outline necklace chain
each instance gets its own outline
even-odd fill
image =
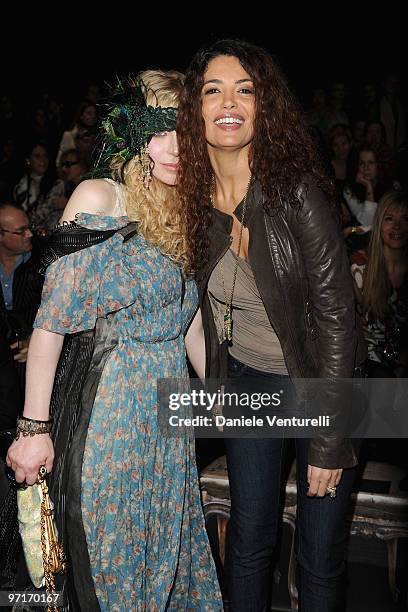
[[[234,252],[235,262],[233,273],[231,289],[229,299],[227,295],[224,272],[223,262],[221,259],[219,266],[220,276],[222,284],[225,302],[225,307],[223,330],[223,337],[228,343],[232,343],[232,305],[235,286],[238,269],[240,252],[241,248],[244,223],[246,210],[247,198],[251,182],[251,178],[248,183],[243,202],[238,245],[238,251],[236,255]],[[214,197],[215,189],[215,178],[214,180],[212,191],[210,195],[210,199],[213,206],[215,209],[215,201]]]

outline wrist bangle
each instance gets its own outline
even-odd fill
[[[26,417],[22,415],[22,416],[19,417],[19,420],[22,420],[27,422],[38,423],[44,423],[42,424],[48,423],[52,423],[53,419],[43,420],[39,420],[27,417]]]
[[[354,225],[351,229],[351,232],[352,234],[356,232],[357,230],[357,229]]]
[[[17,419],[16,431],[16,435],[15,440],[18,440],[21,433],[23,437],[32,436],[39,434],[50,433],[52,426],[52,420],[46,421],[37,421],[33,419],[29,419],[25,417],[21,417]]]

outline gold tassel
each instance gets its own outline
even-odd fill
[[[45,586],[47,593],[55,593],[55,583],[54,574],[65,573],[65,556],[62,544],[58,542],[57,534],[54,522],[54,514],[50,498],[46,481],[47,472],[43,465],[40,469],[37,481],[41,488],[41,495],[42,499],[41,506],[41,543],[43,559]],[[48,606],[47,612],[57,612],[57,608]]]

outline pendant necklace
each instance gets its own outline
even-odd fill
[[[235,257],[235,263],[233,273],[231,289],[229,297],[227,295],[225,281],[223,263],[221,259],[219,267],[225,302],[225,311],[223,319],[223,338],[230,344],[232,341],[232,327],[233,323],[232,316],[232,305],[235,286],[239,262],[243,231],[246,210],[247,196],[251,182],[250,178],[245,195],[243,199],[242,214],[240,226],[237,254],[233,253]],[[210,199],[213,206],[215,209],[215,201],[214,197],[215,189],[215,179]]]

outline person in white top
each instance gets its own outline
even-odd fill
[[[372,227],[374,217],[377,207],[378,200],[387,190],[400,188],[398,183],[385,179],[383,175],[380,162],[377,153],[371,145],[366,144],[361,146],[355,159],[351,161],[348,172],[348,176],[345,188],[343,194],[346,202],[350,210],[365,231],[370,231]]]

